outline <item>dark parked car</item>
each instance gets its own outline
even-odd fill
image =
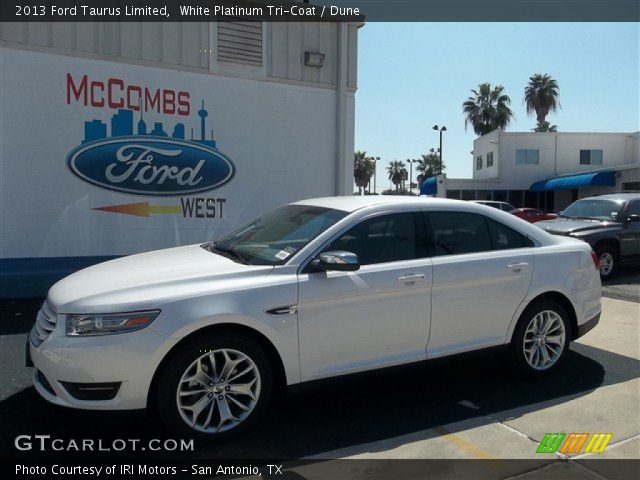
[[[541,210],[533,208],[519,208],[510,212],[510,213],[531,223],[536,223],[545,220],[551,220],[557,218],[557,214],[553,213],[547,213]]]
[[[496,208],[503,211],[510,212],[516,209],[514,206],[506,202],[497,201],[483,200],[473,200],[472,202]]]
[[[569,236],[580,239],[590,244],[597,255],[600,263],[600,274],[603,279],[608,279],[614,276],[619,265],[628,264],[637,264],[640,260],[640,193],[625,194],[621,193],[585,198],[573,203],[560,213],[557,219],[539,222],[535,225],[553,234]]]

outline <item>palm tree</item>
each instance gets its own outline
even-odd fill
[[[550,125],[550,123],[546,121],[545,122],[541,124],[539,122],[533,130],[535,132],[557,132],[557,125]]]
[[[372,159],[372,157],[367,157],[366,152],[360,151],[356,151],[354,154],[354,176],[355,182],[358,187],[358,193],[362,196],[362,189],[366,187],[369,184],[371,177],[374,173],[375,167],[375,163]]]
[[[465,115],[465,129],[470,123],[473,128],[475,133],[480,136],[484,135],[498,128],[505,129],[509,124],[514,116],[512,111],[509,106],[511,102],[509,96],[504,93],[504,87],[499,85],[492,89],[490,84],[486,82],[479,85],[479,90],[470,90],[473,94],[463,104],[463,112]]]
[[[390,161],[387,170],[389,180],[395,185],[396,192],[398,191],[400,184],[408,178],[408,173],[404,162],[395,160],[397,161]]]
[[[442,171],[440,171],[440,159],[438,154],[436,150],[432,148],[427,155],[422,154],[420,159],[418,159],[418,164],[416,170],[421,174],[424,179],[431,177],[440,173],[446,169],[443,163],[442,167]]]
[[[547,74],[536,74],[530,77],[529,82],[525,88],[524,102],[525,102],[527,114],[536,113],[537,121],[537,125],[534,131],[540,132],[553,131],[546,120],[546,116],[551,112],[555,113],[560,106],[559,99],[559,87],[557,81]]]

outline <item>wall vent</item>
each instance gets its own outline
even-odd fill
[[[262,22],[256,22],[242,21],[239,17],[237,21],[227,21],[218,23],[217,39],[218,41],[218,61],[257,66],[262,66],[262,51],[263,47],[262,43]]]

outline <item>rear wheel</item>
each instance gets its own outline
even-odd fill
[[[598,257],[600,268],[600,275],[603,280],[609,280],[614,276],[617,269],[618,263],[618,258],[617,251],[613,248],[609,246],[605,246],[596,248],[596,253]]]
[[[175,433],[206,440],[219,439],[245,430],[255,423],[266,408],[273,388],[273,376],[271,366],[266,355],[260,346],[251,339],[231,334],[214,334],[184,345],[166,365],[160,374],[155,394],[156,409],[165,423]]]
[[[530,376],[542,376],[558,368],[568,351],[571,337],[571,328],[568,315],[564,308],[558,303],[551,301],[540,301],[528,308],[521,317],[515,329],[511,344],[511,353],[519,369]]]

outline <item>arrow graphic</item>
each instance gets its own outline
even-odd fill
[[[144,217],[149,217],[150,215],[161,214],[181,214],[183,209],[179,206],[165,205],[150,205],[149,202],[140,202],[138,203],[106,206],[93,208],[93,210],[137,216]]]

